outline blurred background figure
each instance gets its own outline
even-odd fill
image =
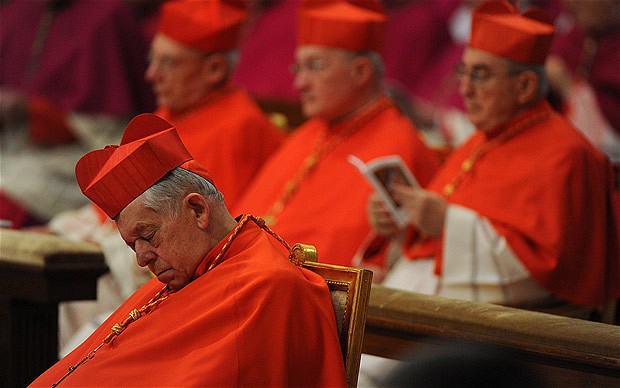
[[[40,1],[4,1],[1,6],[0,43],[0,217],[4,225],[16,228],[44,222],[61,211],[75,208],[86,203],[76,184],[73,169],[79,156],[92,149],[117,142],[129,118],[136,113],[154,109],[153,97],[142,76],[146,68],[146,55],[148,48],[139,27],[139,22],[125,1],[117,0],[94,2],[83,0],[44,0]]]
[[[396,224],[378,196],[371,194],[368,206],[368,219],[377,235],[356,257],[376,261],[372,255],[387,256],[385,262],[394,262],[382,284],[387,287],[443,297],[531,308],[549,306],[568,305],[585,320],[603,312],[620,297],[620,199],[613,186],[613,172],[608,159],[579,133],[566,118],[554,110],[545,98],[548,91],[544,66],[554,35],[553,19],[540,8],[527,9],[521,14],[508,1],[488,0],[478,4],[472,13],[471,34],[457,69],[459,88],[469,118],[477,131],[450,155],[425,188],[394,185],[395,196],[409,216],[409,223],[405,229]],[[382,375],[390,361],[363,354],[359,380],[372,382]]]
[[[366,162],[376,157],[388,155],[400,155],[422,185],[428,181],[438,166],[437,157],[423,142],[409,119],[401,113],[386,93],[382,58],[380,52],[383,45],[386,16],[380,1],[303,1],[299,14],[297,29],[296,63],[292,66],[295,87],[299,90],[303,112],[309,119],[292,133],[276,153],[267,161],[234,210],[236,214],[248,212],[262,216],[284,238],[290,241],[308,242],[316,246],[322,261],[351,266],[353,254],[370,228],[365,217],[366,200],[371,191],[370,186],[356,168],[346,160],[351,153]]]
[[[620,0],[562,0],[566,10],[557,19],[558,34],[547,63],[547,69],[553,93],[561,109],[575,126],[596,146],[604,152],[616,166],[620,165]]]

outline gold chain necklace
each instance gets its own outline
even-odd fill
[[[314,169],[323,157],[331,151],[344,140],[372,119],[386,108],[393,105],[391,101],[387,96],[383,96],[360,113],[358,118],[353,121],[350,125],[328,139],[328,131],[324,131],[318,138],[314,145],[312,153],[305,159],[299,171],[284,186],[279,196],[270,209],[263,217],[265,221],[268,225],[274,225],[277,221],[277,216],[281,213],[285,206],[301,184]]]
[[[153,311],[156,307],[170,296],[174,292],[166,285],[148,302],[139,309],[135,309],[129,312],[129,316],[123,322],[114,324],[111,329],[112,332],[95,348],[76,364],[69,367],[68,372],[60,378],[61,379],[51,386],[53,388],[57,386],[79,367],[95,357],[96,352],[105,345],[109,344],[125,330],[130,324]],[[289,260],[298,266],[304,263],[303,252],[299,249],[297,244],[292,247],[283,239],[268,227],[263,219],[246,213],[237,224],[230,234],[226,242],[205,273],[209,271],[216,266],[244,225],[250,220],[254,221],[260,228],[264,230],[286,247],[289,252]]]
[[[52,385],[52,388],[57,386],[79,367],[95,357],[97,351],[105,345],[110,343],[124,331],[129,324],[148,314],[169,296],[173,291],[166,285],[148,302],[139,309],[135,309],[129,312],[129,316],[123,322],[114,324],[111,329],[112,332],[95,348],[88,353],[85,357],[76,364],[70,367],[67,373],[61,377],[59,381]]]
[[[461,169],[455,178],[450,182],[444,185],[442,191],[444,198],[451,196],[467,175],[473,168],[475,163],[485,155],[493,148],[500,144],[501,144],[525,129],[544,120],[548,117],[550,112],[549,112],[548,108],[543,111],[508,128],[503,132],[488,142],[483,142],[475,147],[470,153],[470,154],[461,164]]]

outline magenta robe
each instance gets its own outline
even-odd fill
[[[0,8],[0,86],[16,89],[30,97],[45,97],[64,111],[79,111],[85,113],[133,114],[154,110],[154,99],[148,85],[144,80],[144,72],[147,66],[146,57],[148,46],[139,28],[139,22],[125,2],[121,0],[92,1],[76,0],[60,10],[53,16],[35,71],[28,75],[32,47],[48,1],[9,1]]]

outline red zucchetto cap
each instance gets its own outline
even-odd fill
[[[222,52],[236,48],[239,43],[241,28],[246,15],[247,1],[243,0],[211,0],[205,1],[189,0],[167,1],[162,5],[159,28],[159,32],[183,44],[204,52]]]
[[[528,64],[543,64],[549,51],[554,33],[553,20],[545,11],[539,8],[531,8],[520,15],[514,6],[507,1],[489,0],[479,4],[474,8],[472,16],[472,23],[469,47],[481,50],[518,62]]]
[[[353,51],[381,51],[385,34],[386,17],[383,5],[377,0],[351,0],[347,1],[341,0],[305,0],[300,7],[298,29],[298,45],[317,45],[345,49]]]
[[[78,183],[83,193],[105,212],[110,218],[114,218],[130,203],[170,171],[179,166],[193,172],[213,183],[208,171],[194,160],[183,144],[175,128],[166,121],[153,114],[142,114],[135,117],[127,126],[120,145],[107,146],[103,149],[90,152],[84,156],[77,162],[75,170]]]

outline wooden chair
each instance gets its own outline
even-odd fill
[[[310,245],[296,244],[292,250],[302,250],[303,261],[302,266],[318,274],[324,278],[330,290],[336,317],[342,353],[345,366],[348,387],[356,387],[360,364],[367,311],[370,295],[373,273],[368,270],[321,263],[317,262],[317,256],[315,248]]]

